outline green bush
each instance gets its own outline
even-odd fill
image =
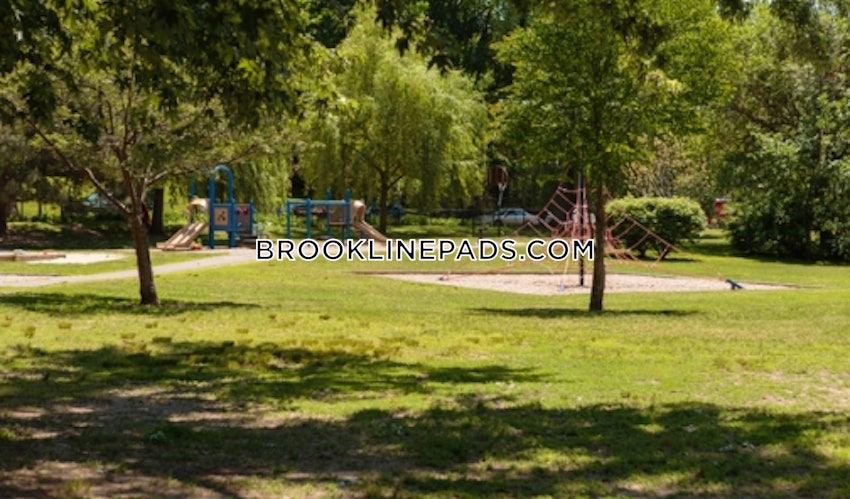
[[[650,197],[638,198],[629,198],[617,199],[609,203],[607,209],[612,225],[627,217],[631,218],[668,243],[675,245],[683,241],[693,241],[706,226],[706,217],[699,204],[691,199],[679,197],[669,198]],[[666,244],[653,236],[646,237],[646,231],[636,226],[625,232],[632,224],[627,219],[613,231],[613,236],[621,238],[622,244],[643,256],[650,250],[658,252],[661,256],[665,256]]]
[[[814,248],[810,240],[808,227],[811,225],[809,211],[799,203],[745,202],[730,206],[727,226],[733,246],[743,253],[776,255],[785,257],[808,258],[813,254]]]
[[[742,202],[732,204],[729,211],[728,228],[733,246],[738,250],[745,253],[804,259],[822,259],[850,261],[850,203],[819,203],[805,196],[789,197],[777,201],[775,193],[771,193],[774,198],[750,196]]]

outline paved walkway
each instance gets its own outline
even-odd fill
[[[0,288],[7,287],[36,287],[66,283],[77,283],[132,278],[138,278],[138,269],[127,270],[96,274],[71,276],[0,274]],[[215,267],[253,261],[256,254],[255,250],[251,248],[235,248],[223,250],[206,250],[210,253],[215,253],[215,256],[162,265],[154,267],[154,274],[158,275],[168,273],[192,270],[209,267]]]

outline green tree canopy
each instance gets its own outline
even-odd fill
[[[40,162],[51,159],[48,152],[35,146],[19,125],[15,127],[8,125],[0,124],[0,157],[2,161],[0,165],[0,238],[5,237],[8,229],[7,216],[27,187],[35,186],[41,179],[41,173]]]
[[[133,2],[94,1],[53,3],[21,2],[25,15],[2,18],[4,34],[30,29],[31,12],[54,21],[52,30],[33,31],[32,42],[16,53],[17,61],[7,67],[0,104],[3,116],[24,121],[59,157],[68,169],[83,175],[128,218],[133,236],[139,270],[141,302],[158,305],[159,300],[153,280],[142,201],[148,188],[168,177],[222,161],[220,145],[252,126],[262,123],[263,115],[287,110],[293,103],[295,90],[291,77],[307,46],[303,36],[303,18],[299,3],[294,0],[271,2],[248,0],[238,2],[141,0]],[[130,201],[114,196],[108,184],[117,180]],[[73,38],[74,44],[51,44],[50,39]],[[46,7],[46,14],[31,6],[35,3]]]
[[[736,203],[736,214],[730,226],[734,243],[742,250],[803,258],[821,257],[850,259],[850,204],[847,200],[850,191],[850,96],[847,92],[850,67],[850,24],[842,11],[847,6],[842,2],[779,2],[773,5],[760,5],[739,29],[738,50],[744,61],[737,81],[736,91],[727,108],[726,120],[716,132],[717,142],[725,155],[725,164],[720,174]]]
[[[497,108],[499,137],[528,159],[573,167],[584,173],[593,189],[592,201],[599,213],[595,240],[597,249],[590,309],[602,310],[605,278],[604,245],[606,226],[605,207],[609,194],[622,191],[627,165],[637,161],[646,161],[651,155],[655,136],[692,129],[699,121],[700,105],[711,101],[723,93],[724,53],[727,42],[726,24],[721,20],[713,2],[698,0],[681,1],[655,0],[574,0],[542,6],[528,27],[518,30],[499,45],[499,58],[515,67],[513,83]]]
[[[389,32],[396,31],[395,42],[400,52],[415,51],[426,57],[430,65],[445,70],[461,70],[472,77],[481,88],[486,88],[490,99],[496,98],[496,92],[510,82],[511,68],[496,60],[493,43],[498,42],[515,28],[527,22],[531,4],[530,0],[375,0],[375,18]],[[336,47],[346,36],[353,25],[357,10],[358,0],[308,0],[306,4],[310,17],[309,29],[314,38],[327,47]]]
[[[304,122],[306,145],[301,157],[306,179],[316,188],[331,187],[338,192],[353,187],[356,195],[378,200],[381,210],[380,230],[386,230],[386,208],[392,197],[404,197],[423,209],[431,208],[441,202],[456,204],[466,202],[480,183],[483,130],[486,123],[486,107],[469,79],[454,70],[443,73],[429,67],[423,57],[415,53],[399,54],[396,45],[397,35],[389,36],[373,20],[375,14],[365,10],[359,14],[357,22],[347,37],[322,65],[312,98],[312,107]]]

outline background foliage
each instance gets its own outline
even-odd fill
[[[400,54],[397,47],[399,33],[387,34],[373,21],[374,11],[364,10],[358,14],[355,25],[336,50],[328,53],[317,71],[321,73],[302,124],[305,146],[300,156],[305,179],[319,191],[330,186],[336,193],[352,187],[355,197],[376,201],[381,211],[380,231],[386,229],[386,209],[390,201],[404,199],[421,209],[433,209],[442,203],[457,206],[466,204],[479,187],[482,176],[483,133],[486,120],[486,111],[481,94],[475,90],[469,78],[457,71],[440,72],[429,66],[421,55],[411,52]]]

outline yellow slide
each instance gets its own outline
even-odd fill
[[[365,214],[366,206],[364,202],[357,200],[352,201],[351,214],[351,226],[360,231],[368,237],[382,243],[386,243],[387,237],[365,221]]]
[[[195,240],[207,227],[207,223],[203,222],[194,222],[186,225],[169,238],[166,242],[157,244],[157,249],[168,250],[186,250],[191,249],[192,244]]]
[[[387,237],[385,236],[367,222],[362,220],[356,220],[351,224],[354,228],[360,231],[370,238],[375,240],[381,243],[386,243]]]

